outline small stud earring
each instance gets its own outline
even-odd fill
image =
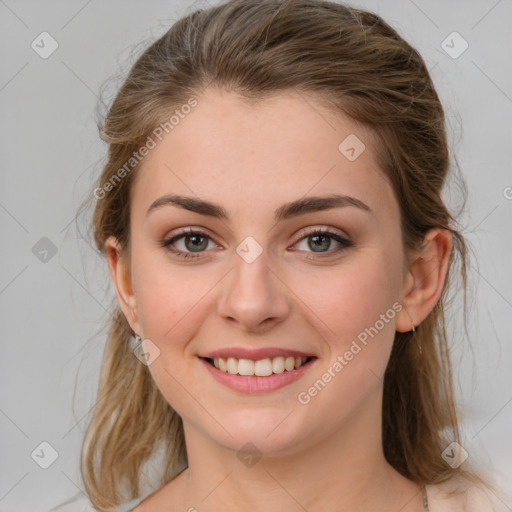
[[[131,349],[134,350],[139,346],[142,340],[142,338],[136,333],[134,331],[130,337],[129,344]]]

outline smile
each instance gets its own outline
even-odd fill
[[[222,351],[222,353],[212,353],[199,358],[205,368],[215,381],[236,392],[253,395],[269,393],[289,385],[298,380],[315,365],[318,358],[315,356],[302,354],[297,352],[292,355],[282,350],[273,350],[249,351],[237,350],[239,357],[234,357],[233,353],[229,354],[230,351]]]

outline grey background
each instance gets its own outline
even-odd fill
[[[193,9],[189,2],[99,0],[45,1],[0,0],[0,110],[1,114],[0,273],[1,370],[0,375],[0,512],[42,512],[83,489],[78,468],[79,452],[88,414],[93,406],[105,336],[100,327],[106,322],[112,294],[106,266],[82,238],[85,227],[75,222],[76,208],[89,192],[93,177],[98,175],[106,147],[100,142],[95,124],[97,97],[101,85],[115,73],[127,71],[136,44],[159,36],[178,18]],[[422,0],[386,1],[351,1],[351,5],[377,11],[424,55],[447,112],[451,142],[469,189],[469,201],[462,222],[479,264],[473,260],[470,281],[474,306],[469,325],[472,351],[464,340],[459,321],[451,323],[458,399],[464,423],[464,447],[483,470],[494,469],[505,492],[512,493],[512,352],[510,320],[512,312],[511,255],[512,163],[512,73],[510,65],[512,4],[509,0],[462,1]],[[44,30],[58,42],[58,50],[44,60],[30,46]],[[457,58],[450,57],[440,44],[455,30],[469,43],[468,49]],[[47,470],[35,463],[43,441],[49,443],[59,456]],[[450,192],[449,199],[456,205],[458,195]]]

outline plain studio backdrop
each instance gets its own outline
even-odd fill
[[[98,331],[107,318],[112,296],[107,269],[82,236],[86,227],[75,220],[76,209],[91,189],[92,179],[98,175],[106,149],[98,136],[95,120],[99,89],[113,74],[124,73],[149,40],[160,36],[178,18],[206,2],[99,0],[46,1],[0,0],[0,106],[1,112],[0,261],[1,368],[0,377],[0,512],[43,512],[82,489],[79,468],[79,452],[88,416],[94,404],[105,334]],[[455,1],[411,0],[389,1],[368,0],[350,2],[351,6],[376,11],[423,55],[445,108],[451,144],[468,185],[469,198],[461,224],[479,262],[470,268],[470,295],[474,298],[469,327],[472,351],[466,340],[459,320],[451,323],[451,339],[457,396],[463,418],[464,449],[484,470],[494,467],[505,493],[512,493],[512,350],[510,320],[512,313],[511,225],[512,215],[512,71],[510,66],[512,2],[503,0]],[[454,208],[461,202],[456,185],[446,196]],[[110,90],[121,84],[117,78]]]

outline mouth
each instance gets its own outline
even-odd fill
[[[276,391],[289,385],[301,379],[315,364],[318,358],[314,355],[301,352],[281,349],[266,349],[248,350],[239,348],[220,350],[198,357],[205,368],[214,380],[233,391],[244,394],[264,394]]]
[[[224,357],[210,357],[202,358],[213,367],[222,372],[234,375],[249,377],[253,376],[260,377],[268,377],[286,372],[291,372],[307,365],[317,358],[313,356],[295,356],[289,355],[285,356],[269,357],[255,360],[246,358]]]

